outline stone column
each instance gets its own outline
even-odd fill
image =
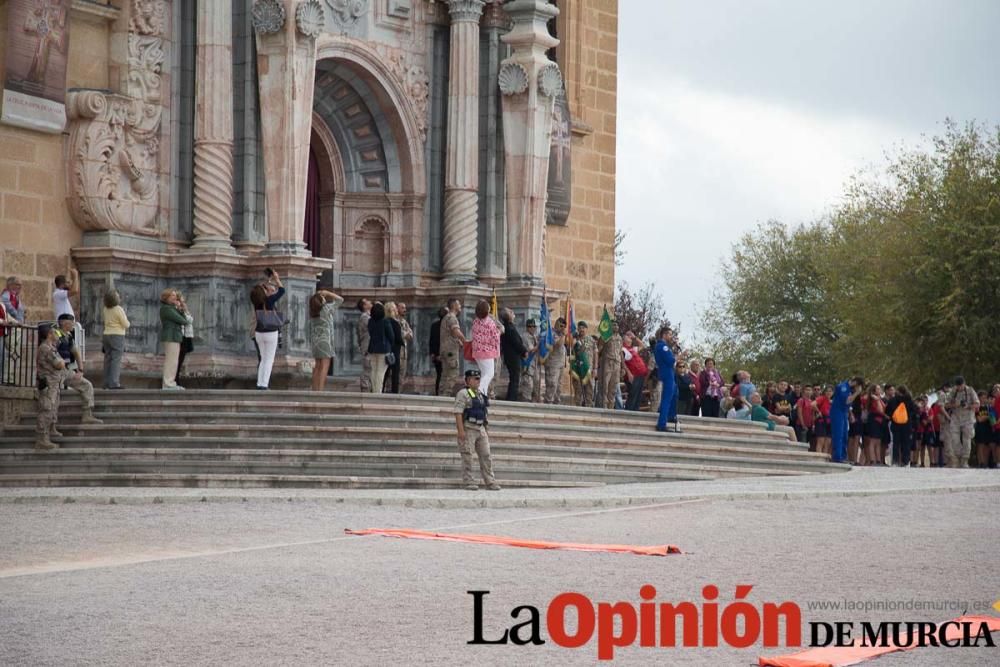
[[[560,42],[548,33],[547,22],[558,13],[558,9],[545,0],[513,0],[503,6],[513,22],[513,29],[501,39],[512,47],[512,55],[502,63],[499,74],[499,85],[502,97],[507,208],[508,280],[513,283],[540,284],[544,281],[543,241],[545,226],[545,209],[554,103],[562,88],[562,78],[557,64],[546,57],[546,51]]]
[[[193,212],[194,250],[231,250],[233,203],[233,98],[232,75],[232,3],[227,1],[203,2],[197,2],[197,38],[195,76],[195,108],[194,131]]]
[[[481,92],[480,109],[480,148],[479,253],[478,275],[481,282],[496,284],[504,282],[507,275],[507,244],[505,224],[504,156],[502,132],[500,93],[497,83],[501,61],[506,57],[508,47],[501,42],[501,36],[510,29],[509,20],[499,0],[495,0],[486,5],[481,26],[481,75],[487,84]]]
[[[459,282],[475,281],[477,264],[478,215],[479,57],[479,20],[485,4],[484,0],[449,0],[449,11],[451,18],[446,167],[443,242],[443,266],[446,279]]]
[[[322,29],[324,18],[323,5],[317,0],[255,0],[252,11],[257,46],[259,95],[264,165],[268,240],[264,252],[268,254],[308,256],[303,239],[309,149],[311,137],[316,51],[315,39]]]

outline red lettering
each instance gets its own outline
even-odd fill
[[[589,598],[579,593],[569,592],[557,595],[550,603],[547,611],[546,622],[549,635],[554,643],[565,648],[578,648],[589,642],[594,632],[595,624],[594,608]],[[571,636],[567,633],[565,625],[565,610],[571,606],[575,607],[577,612],[577,629],[576,634]]]
[[[630,646],[635,640],[637,632],[637,623],[635,610],[632,605],[626,602],[618,602],[613,605],[606,603],[599,603],[597,612],[598,624],[598,659],[603,660],[612,660],[615,647]],[[618,636],[614,634],[616,617],[620,620],[621,632]]]
[[[664,603],[660,605],[660,647],[676,647],[676,616],[682,616],[683,624],[683,633],[682,646],[689,647],[698,647],[698,611],[696,606],[688,601],[676,604]]]
[[[771,603],[765,603],[763,611],[763,646],[768,647],[779,647],[779,616],[784,616],[785,626],[785,646],[801,646],[801,634],[802,624],[800,607],[794,602],[787,601],[778,605]]]
[[[654,603],[648,602],[640,603],[640,646],[645,647],[655,647],[656,619],[656,607]],[[640,597],[645,601],[653,600],[656,596],[656,589],[651,585],[646,584],[640,590]]]

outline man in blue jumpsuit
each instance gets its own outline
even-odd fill
[[[836,385],[830,409],[831,432],[832,438],[832,461],[839,463],[847,462],[847,445],[849,424],[848,417],[852,395],[850,382],[846,380]]]
[[[662,389],[657,427],[657,431],[667,431],[666,425],[668,421],[673,423],[675,432],[680,432],[677,417],[677,389],[675,379],[675,357],[672,349],[676,344],[676,334],[668,327],[662,327],[658,332],[658,339],[654,353],[659,380],[662,384]]]

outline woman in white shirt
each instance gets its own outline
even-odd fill
[[[178,308],[187,321],[187,323],[181,327],[182,334],[182,338],[178,360],[177,372],[175,378],[175,382],[179,382],[183,363],[187,354],[193,351],[193,318],[182,293],[177,291],[178,304]]]
[[[103,370],[103,388],[108,389],[122,389],[120,382],[121,367],[125,344],[125,336],[130,324],[125,312],[120,303],[120,296],[117,290],[109,289],[105,294],[103,299],[104,305],[103,318],[104,326],[102,340],[102,350],[104,355]]]

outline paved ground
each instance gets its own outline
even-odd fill
[[[595,662],[595,641],[575,650],[546,646],[467,646],[472,636],[472,599],[467,590],[488,590],[484,618],[487,637],[511,625],[510,610],[529,603],[543,611],[558,592],[580,591],[595,601],[639,601],[639,587],[654,584],[659,602],[701,601],[702,586],[716,583],[725,606],[738,584],[753,584],[753,603],[796,601],[805,620],[946,620],[959,614],[949,609],[907,612],[845,612],[809,610],[809,601],[911,601],[989,605],[1000,596],[996,549],[1000,541],[1000,474],[996,471],[865,471],[819,478],[654,485],[589,490],[573,501],[584,508],[584,497],[615,506],[594,509],[435,507],[442,498],[456,505],[507,493],[386,492],[392,503],[413,500],[427,507],[375,506],[372,492],[345,493],[157,491],[83,490],[3,491],[0,506],[0,665],[133,664],[457,664],[585,664]],[[664,558],[554,551],[343,535],[343,528],[408,527],[568,541],[679,545],[687,554]],[[615,656],[623,664],[751,665],[765,649],[620,649]],[[1000,649],[927,649],[879,659],[884,666],[997,664]],[[559,502],[555,496],[535,491],[508,499]]]

